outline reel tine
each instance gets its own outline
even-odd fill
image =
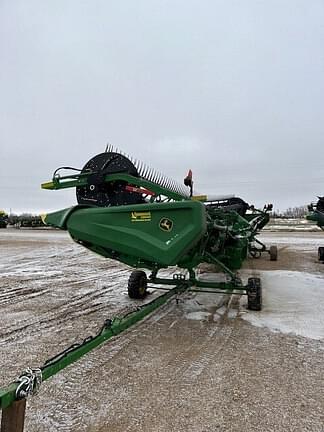
[[[158,186],[159,182],[159,176],[157,171],[156,170],[154,174],[155,176],[155,182]]]
[[[140,165],[139,160],[136,159],[136,165],[135,165],[138,172],[139,174],[139,169]]]
[[[143,176],[145,165],[142,161],[141,163],[140,170],[140,175]]]
[[[156,185],[157,181],[157,176],[155,171],[153,171],[153,181]]]
[[[148,170],[148,180],[152,182],[152,171],[150,167]]]
[[[180,189],[178,183],[176,181],[176,189],[178,194],[182,193],[180,191]]]
[[[161,185],[161,173],[159,172],[157,172],[157,182],[160,187]]]
[[[146,178],[146,174],[147,168],[145,163],[144,165],[143,172],[141,176],[144,178]]]
[[[146,178],[147,180],[149,169],[147,165],[145,165],[145,171],[144,178]]]
[[[158,186],[159,184],[159,175],[157,171],[155,171],[155,182]]]
[[[160,183],[162,187],[165,187],[164,176],[161,172],[161,174]]]
[[[184,194],[183,189],[181,184],[179,184],[179,190],[181,195],[183,195]]]
[[[139,160],[138,167],[138,174],[141,175],[141,163]]]
[[[138,173],[141,177],[142,169],[142,164],[140,161],[139,163]]]
[[[161,180],[161,184],[165,189],[166,185],[166,179],[164,175],[163,174]]]
[[[155,182],[155,173],[153,169],[151,169],[151,180],[154,184]]]

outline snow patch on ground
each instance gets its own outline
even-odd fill
[[[318,340],[324,339],[324,276],[301,272],[279,270],[281,271],[260,271],[263,293],[263,308],[261,312],[248,311],[240,316],[254,325],[261,327],[266,327],[274,331],[278,331],[284,333],[291,333],[305,337]],[[247,299],[242,299],[243,303]]]
[[[197,311],[195,312],[191,312],[187,314],[186,313],[186,318],[190,320],[204,321],[208,321],[211,318],[212,314],[208,312],[201,311]]]
[[[324,241],[324,236],[312,235],[314,233],[308,233],[304,235],[293,233],[283,235],[279,233],[262,233],[258,238],[262,241],[268,245],[271,244],[275,244],[289,246],[289,248],[294,250],[299,249],[301,246],[303,250],[308,247],[315,247],[322,246]]]

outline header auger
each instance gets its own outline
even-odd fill
[[[42,184],[43,189],[59,189],[75,187],[78,205],[45,215],[44,219],[45,223],[68,231],[75,242],[105,257],[120,261],[135,268],[152,270],[148,282],[169,285],[185,284],[189,287],[212,288],[226,292],[237,290],[248,295],[248,308],[256,310],[261,310],[261,284],[259,278],[250,278],[246,287],[236,273],[248,254],[257,257],[263,252],[269,252],[272,260],[277,259],[277,249],[266,250],[266,246],[256,239],[256,234],[269,220],[270,204],[262,210],[256,210],[241,199],[233,196],[219,197],[193,196],[193,186],[191,170],[184,181],[185,186],[167,178],[110,146],[106,151],[93,157],[81,170],[65,167],[57,169],[54,173],[52,181]],[[147,292],[147,274],[142,270],[134,270],[129,278],[128,293],[131,298],[143,298]],[[196,269],[201,262],[214,264],[227,275],[222,282],[205,282],[197,278]],[[189,271],[187,277],[185,273],[175,274],[172,279],[158,278],[159,269],[175,266]],[[74,170],[70,175],[60,176],[60,170]]]

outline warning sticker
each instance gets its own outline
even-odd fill
[[[149,212],[132,212],[131,215],[131,221],[134,222],[147,222],[151,221],[151,212],[147,211]]]

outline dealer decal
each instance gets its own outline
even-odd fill
[[[134,222],[147,222],[151,221],[151,212],[147,211],[148,212],[132,212],[131,215],[131,221]]]

